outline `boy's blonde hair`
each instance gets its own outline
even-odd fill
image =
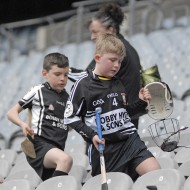
[[[113,53],[119,55],[123,59],[126,54],[125,51],[126,53],[125,47],[123,43],[120,39],[115,36],[111,34],[101,34],[101,36],[100,34],[96,40],[96,46],[95,53],[102,55],[106,53]]]

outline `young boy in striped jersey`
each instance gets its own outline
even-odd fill
[[[63,122],[64,117],[63,115],[68,95],[65,89],[64,89],[67,83],[68,77],[69,67],[69,63],[68,59],[65,55],[58,53],[51,53],[45,56],[43,64],[42,76],[46,79],[46,82],[31,88],[29,92],[25,94],[23,98],[19,100],[19,102],[8,111],[7,115],[9,120],[18,126],[20,126],[25,136],[28,136],[34,145],[35,152],[36,154],[36,158],[32,158],[28,156],[26,156],[29,163],[35,170],[43,181],[51,177],[63,175],[67,175],[71,168],[72,164],[72,159],[69,155],[64,152],[65,142],[67,138],[68,132],[68,128]],[[19,117],[20,112],[27,108],[30,109],[32,113],[31,126],[30,126]]]

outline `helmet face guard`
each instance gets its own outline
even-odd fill
[[[148,115],[152,118],[158,121],[148,126],[148,130],[153,140],[156,144],[159,147],[164,151],[170,152],[177,148],[178,142],[179,144],[180,135],[180,131],[186,129],[187,129],[187,127],[180,129],[178,120],[174,118],[167,118],[172,114],[173,110],[173,100],[170,89],[169,89],[168,85],[162,82],[153,82],[145,86],[149,91],[151,95],[151,99],[148,103],[147,110],[148,108]]]
[[[168,152],[172,151],[176,148],[180,138],[180,132],[179,134],[180,129],[179,128],[179,124],[178,120],[173,118],[168,118],[170,119],[166,119],[160,120],[148,126],[148,130],[153,140],[156,144],[159,147],[164,151]]]
[[[147,106],[149,116],[154,119],[157,120],[161,120],[167,118],[172,114],[173,110],[173,100],[171,92],[168,85],[166,83],[160,82],[152,82],[145,86],[149,91],[151,95],[152,98],[151,99],[148,103],[148,108]]]

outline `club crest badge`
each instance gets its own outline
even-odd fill
[[[64,115],[66,118],[71,116],[73,113],[73,105],[71,101],[67,101]]]
[[[52,104],[50,104],[48,109],[52,111],[54,110],[54,108]]]

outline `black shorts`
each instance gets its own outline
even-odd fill
[[[41,178],[43,181],[51,177],[53,174],[55,170],[55,168],[44,168],[43,163],[44,157],[49,150],[53,148],[57,148],[62,149],[55,144],[39,136],[35,136],[34,140],[33,142],[36,153],[36,158],[34,159],[27,156],[26,157],[28,162]]]
[[[147,150],[147,148],[144,143],[140,138],[137,132],[133,133],[135,134],[130,135],[128,139],[126,141],[122,141],[114,143],[107,143],[105,146],[104,154],[106,169],[107,172],[122,172],[128,174],[134,181],[137,179],[138,175],[135,169],[141,163],[148,158],[153,157],[153,156],[151,152]],[[101,173],[100,166],[100,162],[99,153],[93,145],[92,147],[91,154],[90,158],[92,167],[92,177]]]

